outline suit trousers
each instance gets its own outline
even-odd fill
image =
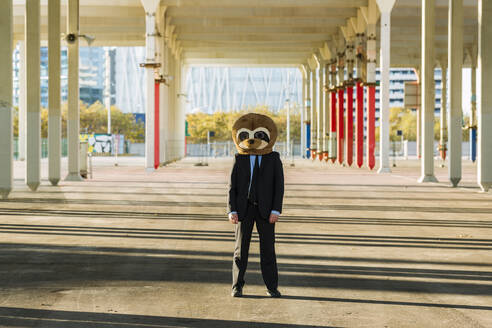
[[[245,282],[244,279],[248,261],[249,248],[250,244],[253,227],[256,221],[256,227],[259,235],[260,243],[260,260],[262,276],[265,284],[268,289],[273,290],[277,289],[278,285],[278,271],[275,250],[275,224],[271,224],[268,220],[263,219],[260,214],[257,206],[248,204],[247,214],[244,219],[235,225],[235,250],[233,258],[233,288],[238,287],[242,288]]]

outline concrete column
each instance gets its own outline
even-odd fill
[[[353,127],[354,123],[353,116],[353,101],[354,79],[355,50],[355,45],[354,40],[355,34],[351,33],[350,32],[346,40],[347,42],[346,46],[347,72],[347,80],[345,84],[346,88],[347,96],[346,106],[347,110],[346,119],[346,134],[345,138],[346,142],[346,162],[348,166],[351,166],[353,162]]]
[[[185,157],[185,121],[186,117],[185,113],[186,103],[186,98],[183,96],[179,96],[179,118],[176,123],[178,127],[178,134],[180,147],[180,159]],[[189,66],[183,64],[183,61],[180,52],[178,62],[179,60],[179,71],[180,87],[177,94],[183,95],[186,88],[186,78],[185,80],[186,75],[189,70]]]
[[[317,99],[317,71],[315,68],[312,72],[311,77],[311,131],[311,156],[314,160],[318,150],[317,147],[317,112],[318,108]]]
[[[18,153],[19,151],[18,159],[24,162],[26,154],[26,68],[25,45],[25,41],[19,41],[19,72],[18,76],[19,82],[19,119],[18,130],[19,134],[18,139]]]
[[[422,91],[422,113],[421,117],[422,123],[421,127],[422,133],[422,147],[421,174],[419,182],[438,182],[434,175],[434,110],[435,96],[434,73],[434,62],[435,58],[434,53],[435,15],[435,0],[422,0]]]
[[[381,43],[380,56],[381,74],[380,97],[380,150],[380,154],[379,159],[381,163],[377,173],[387,173],[391,172],[389,161],[390,140],[389,117],[389,93],[390,81],[389,77],[390,69],[390,50],[391,48],[390,41],[391,11],[395,0],[389,1],[377,0],[381,11]]]
[[[306,132],[306,145],[305,143],[306,151],[306,158],[308,159],[310,158],[311,142],[312,138],[311,133],[311,115],[312,111],[311,102],[311,71],[308,66],[306,72],[306,88],[305,92],[306,92],[305,98],[306,116],[305,114]]]
[[[443,161],[446,159],[447,145],[447,112],[447,60],[443,58],[440,63],[442,75],[441,84],[441,99],[440,122],[440,138],[439,149],[441,158]]]
[[[337,131],[337,156],[339,164],[343,164],[344,160],[344,139],[345,129],[344,104],[345,82],[345,77],[344,73],[345,69],[345,56],[343,52],[339,52],[338,55],[338,83],[337,87],[338,93],[337,98],[338,102],[337,117],[337,124],[338,122]]]
[[[306,107],[306,87],[307,81],[306,76],[306,72],[304,68],[301,68],[302,80],[302,102],[303,102],[301,110],[301,128],[300,135],[301,133],[300,147],[301,157],[304,158],[305,154],[303,150],[303,145],[305,145],[305,130],[304,132],[305,127]]]
[[[160,139],[160,156],[161,164],[165,164],[168,160],[166,154],[167,140],[169,139],[167,127],[168,123],[168,98],[169,96],[167,84],[161,83],[160,88],[160,116],[159,114],[160,123],[159,125],[160,129],[159,133]]]
[[[0,81],[0,198],[6,199],[13,187],[13,110],[12,102],[13,86],[13,82],[12,78],[13,74],[12,60],[13,50],[13,1],[0,1],[0,41],[2,45],[0,48],[0,75],[2,78]]]
[[[318,95],[317,103],[318,101],[317,120],[317,141],[318,157],[321,161],[325,155],[324,140],[325,135],[323,132],[324,112],[325,108],[324,103],[324,66],[325,68],[324,62],[320,60],[319,62],[318,77],[318,90],[317,97]]]
[[[324,101],[323,110],[323,153],[325,161],[329,161],[329,145],[330,123],[330,97],[329,86],[330,82],[329,73],[329,65],[327,62],[324,66],[324,70],[323,91],[323,103]]]
[[[477,78],[477,61],[476,52],[471,51],[470,55],[472,64],[471,71],[471,115],[469,127],[470,145],[470,158],[474,163],[476,160],[477,142],[477,84],[476,86]]]
[[[492,88],[492,44],[489,39],[492,34],[492,2],[488,0],[479,0],[478,5],[478,29],[479,31],[478,44],[478,109],[477,113],[478,119],[478,174],[477,179],[482,191],[487,192],[492,185]]]
[[[449,90],[450,88],[449,103],[448,138],[449,142],[449,178],[453,186],[456,187],[461,179],[462,173],[462,86],[463,41],[463,23],[462,0],[449,0],[448,47],[449,79]]]
[[[145,166],[147,171],[154,171],[154,132],[155,124],[154,119],[155,115],[154,98],[155,98],[154,73],[155,66],[153,66],[155,59],[155,7],[153,11],[148,11],[146,7],[146,67],[145,71],[146,91],[146,123],[145,146],[146,144],[145,153]]]
[[[79,133],[80,119],[79,96],[79,8],[79,0],[68,0],[68,12],[67,16],[68,36],[74,36],[72,41],[67,42],[68,78],[68,105],[67,126],[68,148],[68,174],[65,181],[83,181],[80,175],[79,162]]]
[[[367,80],[366,84],[367,88],[367,123],[366,132],[367,148],[366,146],[367,164],[368,168],[372,170],[375,166],[375,97],[376,75],[376,25],[372,23],[368,23],[367,28],[367,62],[366,66],[367,74]]]
[[[337,93],[336,89],[337,79],[337,59],[333,58],[330,65],[330,113],[329,111],[330,119],[330,143],[329,156],[333,164],[337,157]]]
[[[49,103],[48,132],[49,180],[52,185],[56,186],[60,180],[61,176],[61,94],[60,90],[61,80],[61,55],[60,26],[61,12],[60,0],[50,0],[48,3],[48,31],[49,81]]]
[[[31,190],[36,191],[40,184],[41,141],[40,93],[40,0],[26,0],[25,28],[26,52],[26,99],[27,117],[26,124],[27,128],[26,133],[26,183]]]
[[[421,103],[416,109],[416,154],[418,159],[421,159],[421,136],[422,138],[421,129],[421,111],[422,113],[421,107]],[[414,72],[417,78],[418,90],[419,94],[421,95],[422,86],[421,71],[420,67],[414,67]]]

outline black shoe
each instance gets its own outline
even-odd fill
[[[243,293],[242,295],[242,288],[240,287],[233,287],[231,294],[232,297],[242,297]]]
[[[267,292],[268,295],[273,298],[279,298],[281,297],[281,293],[276,289],[272,290],[268,289]]]

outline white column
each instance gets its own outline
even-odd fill
[[[0,1],[0,41],[2,45],[0,48],[0,75],[2,78],[0,81],[0,198],[6,199],[13,187],[13,108],[12,104],[13,84],[12,78],[13,74],[12,60],[13,48],[13,1]]]
[[[168,113],[169,103],[168,82],[167,59],[167,51],[166,38],[162,36],[159,40],[159,45],[160,61],[161,65],[160,72],[166,79],[166,83],[161,83],[160,88],[159,121],[159,130],[160,148],[159,146],[160,153],[159,155],[161,164],[165,163],[169,160],[167,157],[167,152],[168,128],[167,130],[168,122]],[[162,22],[160,23],[160,27],[161,35],[164,36],[165,34],[165,22],[162,16],[161,18]],[[163,16],[166,13],[162,13]]]
[[[421,176],[418,182],[438,182],[434,175],[434,112],[435,96],[434,73],[434,59],[435,9],[435,0],[422,0],[422,91],[422,108],[421,115],[422,147]]]
[[[61,176],[61,94],[60,90],[61,78],[61,60],[60,21],[61,17],[60,12],[61,11],[60,0],[50,0],[48,3],[48,49],[49,63],[48,67],[49,71],[49,101],[48,134],[49,177],[51,184],[56,186],[60,180]]]
[[[477,109],[478,123],[478,159],[478,174],[477,179],[480,186],[484,192],[488,191],[492,185],[492,88],[492,44],[489,39],[492,34],[492,2],[488,0],[479,0],[478,7],[478,28],[479,32],[478,43],[478,105]]]
[[[175,60],[173,56],[172,52],[169,48],[168,54],[169,54],[168,61],[170,74],[175,78],[171,81],[169,89],[169,109],[168,133],[169,137],[168,142],[168,152],[169,160],[172,161],[176,159],[176,131],[174,122],[175,122],[176,111],[175,107],[176,101],[176,87],[175,64]]]
[[[322,92],[323,92],[323,103],[324,101],[323,109],[323,130],[322,134],[323,138],[323,150],[326,162],[328,158],[330,156],[329,151],[329,146],[330,124],[330,94],[329,90],[330,78],[330,72],[329,70],[330,66],[328,61],[324,65],[324,76]]]
[[[159,107],[160,113],[159,118],[160,122],[159,126],[160,148],[160,163],[165,163],[169,160],[166,155],[167,151],[167,142],[169,138],[167,126],[168,126],[168,113],[169,99],[168,101],[169,96],[168,87],[163,83],[161,83],[160,88],[160,102]]]
[[[104,52],[105,54],[105,75],[104,98],[104,105],[107,111],[107,134],[112,134],[111,119],[111,62],[110,49],[111,48],[107,47]]]
[[[453,186],[456,187],[461,179],[462,173],[462,102],[462,74],[463,52],[463,23],[462,0],[449,0],[448,47],[449,79],[449,108],[448,133],[449,153],[448,157],[449,165],[449,178]]]
[[[318,151],[317,146],[317,114],[318,108],[317,99],[317,70],[313,68],[311,76],[311,147],[311,151],[316,151],[315,152],[316,156]],[[313,152],[311,152],[312,156]]]
[[[25,45],[25,41],[19,41],[19,71],[18,75],[19,85],[19,118],[18,131],[19,135],[18,140],[18,153],[19,151],[18,159],[24,162],[26,154],[26,74]]]
[[[67,181],[83,181],[80,175],[79,162],[79,133],[80,119],[79,96],[79,8],[79,0],[68,0],[68,12],[67,16],[68,36],[74,36],[73,42],[67,42],[68,78],[68,105],[67,126],[68,148],[68,174],[66,178]]]
[[[380,55],[381,75],[380,98],[380,154],[379,159],[381,163],[377,173],[387,173],[391,172],[389,160],[390,140],[389,115],[390,106],[389,105],[389,93],[390,81],[389,77],[390,71],[390,55],[391,45],[390,41],[391,19],[391,13],[395,0],[377,0],[377,2],[381,12],[381,38]]]
[[[189,67],[184,65],[183,64],[182,56],[179,52],[178,63],[179,86],[178,94],[180,94],[178,101],[179,101],[178,105],[179,115],[176,124],[178,128],[178,137],[179,143],[178,141],[180,151],[179,155],[179,159],[185,158],[185,143],[184,145],[185,139],[185,116],[186,98],[181,95],[185,94],[184,90],[186,90],[186,82],[185,78],[187,71],[188,73]]]
[[[154,85],[155,81],[154,72],[155,67],[151,65],[155,63],[155,7],[152,9],[146,7],[146,64],[148,65],[145,69],[146,93],[146,121],[145,146],[146,144],[145,153],[145,166],[147,171],[154,171],[154,127],[155,95]]]
[[[302,93],[301,116],[300,143],[300,151],[301,159],[305,157],[304,145],[305,147],[305,134],[304,130],[305,128],[304,124],[305,125],[304,121],[306,116],[306,87],[307,89],[306,82],[306,73],[304,69],[301,69],[302,77]]]
[[[440,158],[446,158],[447,144],[447,132],[446,134],[447,126],[447,68],[447,60],[443,58],[440,62],[442,78],[441,79],[441,99],[440,122],[440,136],[439,149],[443,154]]]
[[[318,156],[324,156],[323,153],[325,150],[325,135],[323,132],[323,118],[325,109],[324,98],[324,70],[325,66],[323,61],[320,59],[319,65],[318,76],[318,92],[317,97],[318,95],[317,126],[317,142]]]
[[[26,0],[26,7],[25,23],[26,43],[26,106],[27,110],[26,131],[26,183],[31,190],[36,191],[40,184],[41,141],[40,95],[40,0]]]
[[[330,65],[330,83],[329,81],[330,87],[330,99],[327,105],[328,109],[328,116],[330,117],[329,138],[329,158],[334,162],[337,157],[337,132],[332,132],[331,124],[334,124],[337,128],[336,113],[334,118],[335,118],[333,122],[331,121],[332,117],[332,109],[331,96],[334,92],[336,98],[337,96],[336,88],[337,86],[337,58],[335,54],[335,57],[331,60]],[[337,103],[335,102],[335,108]],[[336,108],[334,112],[337,112]]]
[[[309,65],[306,65],[307,70],[306,71],[306,96],[305,100],[306,112],[305,118],[306,124],[306,142],[303,146],[307,148],[301,148],[303,149],[305,154],[308,154],[307,159],[309,159],[311,155],[310,152],[311,145],[312,139],[311,127],[312,119],[312,109],[311,86],[311,75],[312,73],[310,68]],[[309,124],[309,144],[306,143],[308,143],[307,136],[308,131],[307,128]]]

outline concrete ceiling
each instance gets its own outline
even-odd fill
[[[161,6],[166,8],[164,16],[157,19],[165,19],[166,26],[173,31],[169,37],[172,42],[172,46],[179,49],[186,64],[233,65],[259,65],[296,66],[304,62],[327,43],[331,44],[332,40],[341,33],[340,27],[356,22],[359,8],[368,6],[368,0],[250,0],[246,1],[230,0],[161,0]],[[80,0],[80,30],[82,34],[88,34],[96,37],[95,46],[143,46],[145,42],[145,14],[140,0]],[[391,66],[416,66],[420,60],[421,32],[421,0],[397,0],[392,13],[391,52]],[[447,50],[447,32],[448,0],[436,0],[436,59],[446,58]],[[464,35],[465,49],[472,49],[477,39],[477,0],[464,0]],[[24,0],[14,0],[14,9],[15,39],[19,40],[23,38],[24,19]],[[47,39],[47,17],[46,0],[42,0],[42,38]],[[62,13],[66,13],[66,0],[62,0]],[[65,14],[62,20],[62,31],[66,28]]]

